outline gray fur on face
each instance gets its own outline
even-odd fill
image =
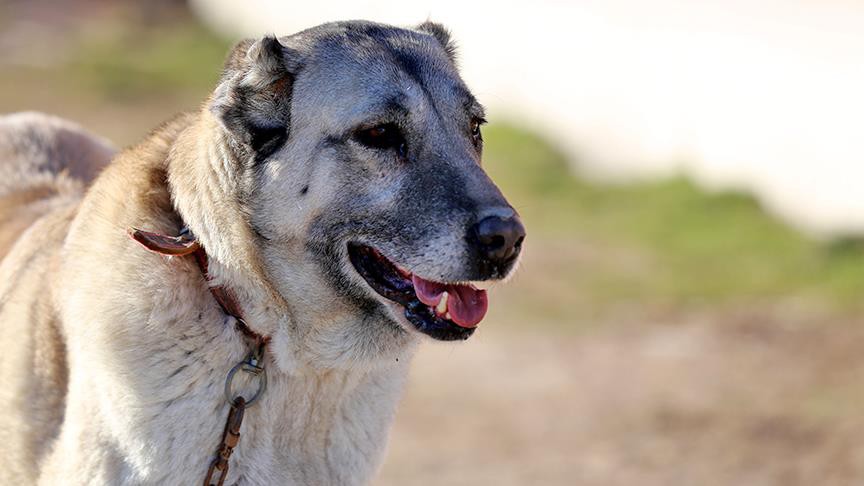
[[[350,241],[372,246],[400,266],[427,279],[450,282],[499,278],[505,275],[490,272],[480,265],[468,238],[468,229],[485,215],[513,210],[480,166],[482,139],[472,135],[472,122],[483,121],[484,111],[458,75],[452,41],[443,26],[428,22],[415,29],[404,29],[369,22],[355,21],[326,24],[291,36],[239,42],[230,56],[220,85],[209,104],[229,133],[244,183],[238,194],[247,208],[249,223],[260,237],[266,266],[277,273],[289,267],[304,278],[272,275],[283,294],[314,301],[309,295],[340,295],[344,305],[376,320],[394,320],[347,262],[346,249]],[[381,125],[394,126],[404,140],[404,151],[373,149],[358,141],[358,131]]]

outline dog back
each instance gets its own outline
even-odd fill
[[[25,112],[0,117],[0,260],[4,257],[17,239],[30,225],[57,205],[71,198],[80,199],[89,184],[114,155],[115,150],[108,142],[93,135],[71,122],[39,113]]]

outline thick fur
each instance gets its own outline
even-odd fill
[[[131,226],[175,235],[186,224],[206,247],[215,281],[237,293],[250,328],[273,339],[265,357],[270,384],[260,403],[247,411],[240,445],[232,457],[228,485],[346,485],[367,483],[380,463],[389,426],[418,336],[396,307],[374,293],[346,260],[348,242],[370,244],[412,272],[447,282],[499,278],[478,266],[465,229],[483,215],[513,212],[479,165],[481,144],[468,128],[482,110],[457,75],[445,29],[427,24],[413,31],[359,21],[324,25],[289,37],[242,41],[229,56],[220,84],[199,112],[178,116],[108,162],[112,148],[70,124],[39,115],[12,115],[0,122],[0,252],[6,253],[0,266],[0,316],[4,353],[0,359],[0,449],[0,484],[200,484],[220,438],[228,408],[222,390],[227,371],[248,353],[249,344],[215,302],[192,258],[166,257],[146,251],[126,235]],[[385,122],[398,124],[408,144],[404,156],[363,146],[354,139],[359,128]],[[85,192],[98,169],[107,166]]]

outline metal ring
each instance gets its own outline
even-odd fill
[[[226,400],[233,406],[235,398],[232,392],[232,382],[237,371],[242,369],[245,371],[244,367],[248,366],[257,368],[258,372],[246,371],[250,374],[259,377],[259,386],[255,394],[250,398],[246,400],[246,406],[249,407],[257,401],[266,389],[267,383],[267,377],[266,370],[262,367],[258,367],[250,364],[248,361],[244,360],[235,365],[229,372],[226,378],[224,390]]]

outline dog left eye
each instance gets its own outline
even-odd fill
[[[482,136],[480,126],[485,123],[485,120],[476,117],[471,120],[470,129],[472,139],[476,146],[478,144],[482,141]]]
[[[374,126],[373,128],[361,129],[356,134],[356,139],[363,145],[374,149],[387,150],[396,149],[400,156],[405,156],[407,150],[407,146],[404,137],[398,127],[391,123]]]

